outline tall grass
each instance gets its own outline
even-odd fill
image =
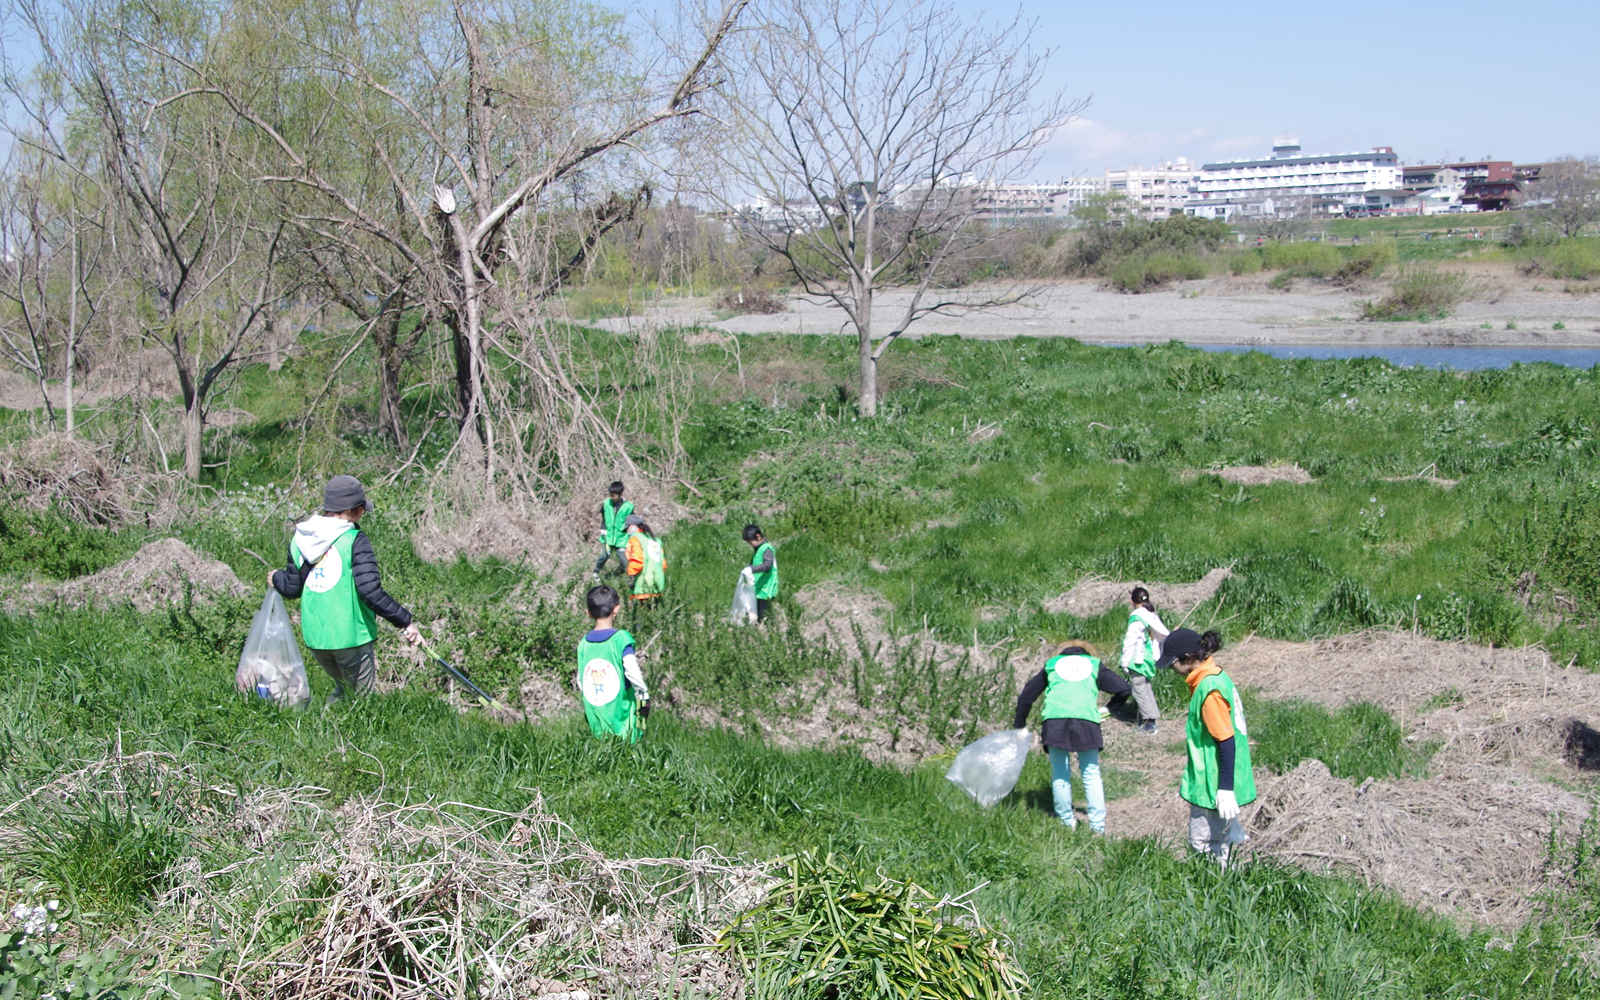
[[[1380,300],[1363,304],[1361,318],[1367,320],[1410,321],[1427,321],[1446,318],[1469,293],[1469,279],[1464,272],[1439,270],[1424,266],[1410,266],[1396,276],[1388,293]]]

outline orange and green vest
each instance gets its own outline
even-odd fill
[[[1202,679],[1195,687],[1190,702],[1186,730],[1188,758],[1180,787],[1180,796],[1183,800],[1206,809],[1215,809],[1219,773],[1217,743],[1208,730],[1201,716],[1201,708],[1209,694],[1216,691],[1229,703],[1235,736],[1235,752],[1233,789],[1238,805],[1243,806],[1255,800],[1257,794],[1253,779],[1246,721],[1240,699],[1231,679],[1224,673],[1218,672]]]
[[[633,592],[635,597],[657,596],[664,590],[664,551],[660,541],[638,532],[635,537],[640,545],[643,557],[643,568],[636,577]]]

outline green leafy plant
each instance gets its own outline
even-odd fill
[[[1438,270],[1417,266],[1407,268],[1396,277],[1388,294],[1375,303],[1363,303],[1362,319],[1372,321],[1426,321],[1445,317],[1467,296],[1468,278],[1464,272]]]
[[[966,894],[957,897],[939,896],[910,881],[900,881],[845,866],[831,854],[821,859],[806,853],[783,859],[784,881],[769,892],[768,899],[719,935],[719,946],[750,963],[758,976],[804,996],[900,1000],[990,1000],[1021,996],[1028,984],[1025,975],[1004,950],[1000,939],[980,922]]]

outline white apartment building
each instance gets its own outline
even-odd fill
[[[1075,212],[1088,203],[1090,199],[1096,196],[1103,195],[1107,192],[1107,183],[1104,176],[1064,178],[1061,184],[1051,198],[1051,218],[1067,224],[1072,224]]]
[[[1226,218],[1270,199],[1281,205],[1310,205],[1324,212],[1342,212],[1345,205],[1363,204],[1365,191],[1401,189],[1402,167],[1392,147],[1383,146],[1361,153],[1302,155],[1298,139],[1282,138],[1275,142],[1270,158],[1209,163],[1194,174],[1185,211],[1194,216]]]
[[[1124,194],[1137,214],[1152,220],[1165,219],[1184,210],[1194,174],[1194,164],[1185,157],[1180,157],[1173,161],[1146,166],[1136,164],[1120,170],[1107,169],[1105,177],[1106,187],[1110,194]]]
[[[1011,223],[1034,222],[1071,225],[1074,211],[1086,203],[1091,196],[1106,193],[1105,179],[1098,177],[1063,178],[1059,183],[1002,184],[973,185],[974,206],[977,217],[993,222]]]

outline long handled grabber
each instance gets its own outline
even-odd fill
[[[434,652],[430,644],[424,643],[423,647],[429,656],[451,676],[473,693],[485,708],[501,711],[510,711],[509,707],[497,699],[491,697],[476,685],[459,670]]]

